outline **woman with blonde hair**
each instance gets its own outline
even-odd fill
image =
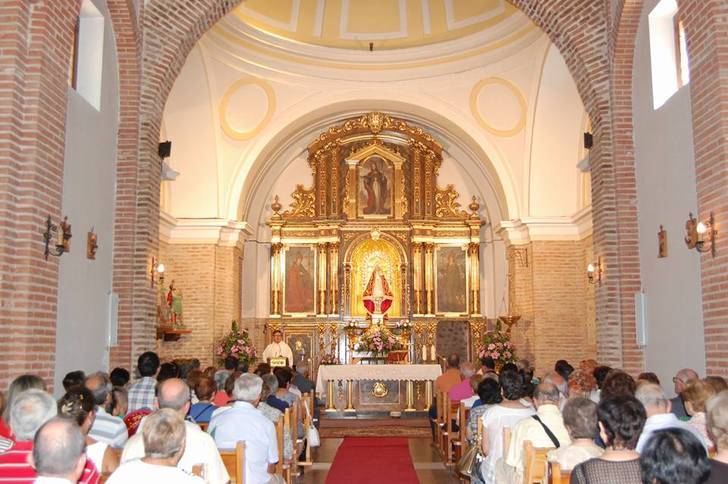
[[[703,380],[690,380],[681,395],[684,402],[687,414],[692,416],[688,423],[697,430],[704,437],[709,449],[713,449],[715,445],[708,435],[706,417],[706,403],[715,393],[714,387]]]

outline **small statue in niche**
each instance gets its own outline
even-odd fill
[[[170,310],[169,314],[171,326],[183,326],[182,295],[181,291],[175,287],[175,282],[174,280],[170,283],[166,298],[166,302]]]
[[[668,253],[667,242],[667,233],[661,224],[660,226],[660,230],[658,233],[658,258],[663,258],[667,257]]]

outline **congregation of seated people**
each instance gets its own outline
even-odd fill
[[[286,411],[302,404],[302,396],[315,388],[306,366],[273,369],[265,362],[252,369],[229,357],[221,368],[201,368],[197,359],[161,363],[156,353],[146,352],[138,358],[135,380],[128,369],[116,368],[109,373],[69,372],[63,380],[64,394],[57,402],[48,392],[45,380],[33,375],[22,375],[13,380],[0,399],[0,482],[143,483],[229,483],[232,478],[221,457],[221,451],[234,448],[238,441],[245,442],[244,474],[246,483],[275,483],[283,480],[275,470],[281,455],[290,462],[296,446],[289,427],[284,430],[280,454],[275,427]],[[642,373],[635,378],[623,371],[602,366],[591,360],[582,361],[577,369],[563,359],[538,379],[526,360],[500,367],[487,357],[476,365],[451,355],[444,372],[435,383],[435,390],[469,409],[467,422],[462,422],[469,445],[480,445],[482,460],[470,477],[472,483],[523,483],[525,463],[524,444],[548,451],[547,458],[577,483],[728,483],[728,386],[722,377],[701,378],[691,369],[680,370],[673,379],[676,398],[668,398],[655,373]],[[503,440],[504,428],[509,430],[509,442]]]
[[[499,369],[491,358],[482,358],[478,368],[469,362],[461,362],[456,354],[447,358],[446,370],[435,382],[437,398],[433,398],[430,414],[435,444],[447,460],[446,447],[451,445],[451,440],[441,438],[443,432],[459,433],[458,424],[464,424],[464,448],[479,447],[478,460],[464,475],[458,465],[459,472],[472,483],[503,484],[525,482],[524,445],[544,453],[547,463],[543,471],[543,482],[549,482],[550,467],[555,466],[573,483],[606,484],[721,483],[728,482],[728,385],[722,377],[710,376],[701,379],[692,369],[681,369],[673,379],[676,398],[668,398],[656,375],[649,372],[634,377],[623,371],[599,365],[595,360],[583,360],[576,369],[565,360],[559,360],[552,369],[537,379],[527,360],[505,364]],[[439,420],[447,405],[465,407],[467,421],[457,422],[457,411],[450,411],[451,422]],[[438,406],[438,398],[448,404]]]
[[[196,483],[225,484],[236,480],[222,460],[221,452],[234,451],[237,442],[244,442],[243,481],[247,484],[283,483],[282,475],[276,474],[279,452],[275,424],[281,420],[286,409],[305,405],[301,397],[314,389],[306,364],[294,368],[272,368],[263,362],[252,372],[235,358],[227,358],[222,368],[210,367],[201,370],[199,360],[191,359],[161,363],[155,352],[147,352],[138,357],[135,380],[128,369],[116,368],[109,373],[72,371],[62,381],[65,393],[57,401],[52,397],[44,380],[35,375],[22,375],[14,379],[0,395],[0,482],[25,483],[132,483],[174,484]],[[295,446],[291,430],[285,426],[283,437],[283,461],[292,462]],[[303,425],[298,421],[298,435],[303,436]],[[309,409],[295,408],[300,416]]]

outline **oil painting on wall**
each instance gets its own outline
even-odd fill
[[[303,246],[295,246],[289,248],[285,254],[285,282],[284,309],[286,313],[314,313],[315,309],[314,306],[314,277],[315,273],[314,266],[314,260],[315,254],[311,247]]]
[[[358,174],[358,215],[365,217],[388,217],[392,215],[393,169],[385,160],[378,156],[371,156],[360,164]]]
[[[460,247],[438,247],[437,252],[436,307],[437,313],[467,313],[466,252]]]

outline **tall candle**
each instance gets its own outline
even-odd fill
[[[422,359],[423,361],[427,361],[427,356],[428,350],[427,352],[427,347],[428,346],[424,345],[422,347]]]
[[[431,347],[431,359],[432,361],[436,361],[436,349],[434,343]]]

